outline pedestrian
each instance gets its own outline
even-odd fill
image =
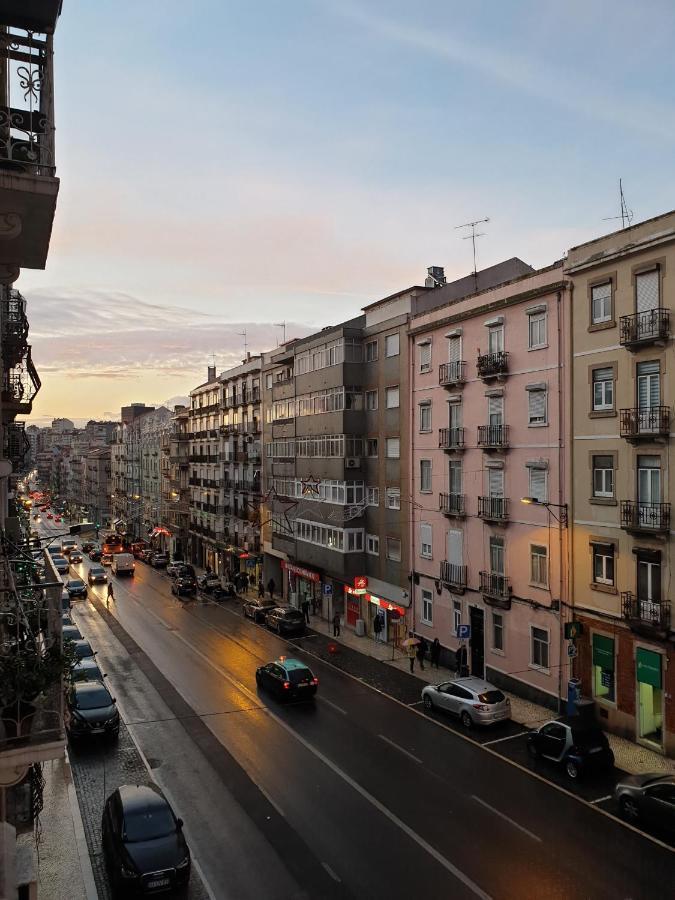
[[[317,612],[317,599],[315,595],[313,594],[311,598],[312,614],[314,616],[316,616]]]
[[[458,646],[455,654],[456,670],[457,677],[463,677],[468,675],[467,658],[467,650],[466,645],[463,643]]]
[[[274,600],[274,594],[275,588],[276,586],[273,578],[271,577],[268,582],[267,587],[270,597],[270,599]]]
[[[248,579],[250,588],[252,591],[255,587],[256,580],[253,572],[250,572]]]
[[[109,606],[110,600],[111,598],[114,602],[114,597],[113,586],[112,582],[108,582],[107,593],[107,606]]]
[[[264,600],[265,592],[264,584],[261,577],[258,582],[258,599],[262,600],[263,598]]]
[[[340,614],[337,610],[333,617],[333,636],[336,637],[340,636],[340,632],[341,620]]]
[[[210,565],[207,564],[205,571],[206,575],[208,575],[212,574],[212,570],[210,566]]]
[[[420,667],[423,672],[424,669],[424,660],[426,653],[427,649],[427,645],[425,639],[421,638],[419,643],[417,646],[417,657]]]
[[[416,648],[415,644],[411,642],[407,647],[407,653],[409,660],[410,668],[410,672],[413,673],[416,654]]]
[[[310,620],[309,611],[310,603],[307,597],[304,597],[301,604],[301,608],[304,618],[306,624],[309,624]]]
[[[440,642],[438,637],[435,637],[430,650],[431,667],[439,668],[439,662],[440,658],[441,648]]]

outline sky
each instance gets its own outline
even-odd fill
[[[675,107],[674,4],[668,0],[566,0],[565,4],[530,0],[416,0],[182,0],[65,0],[55,39],[56,143],[60,192],[46,271],[23,271],[17,286],[27,299],[34,359],[43,381],[30,421],[41,425],[60,415],[73,419],[116,418],[122,405],[138,401],[150,404],[185,395],[203,380],[212,360],[220,372],[241,361],[244,353],[274,348],[282,338],[299,336],[358,314],[363,305],[423,280],[429,265],[443,265],[449,279],[472,271],[471,244],[458,224],[489,217],[477,246],[479,268],[515,255],[537,267],[561,258],[569,247],[617,228],[620,176],[636,222],[675,208]]]

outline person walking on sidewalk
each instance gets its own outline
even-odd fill
[[[419,643],[417,646],[417,657],[420,667],[423,672],[424,669],[424,661],[427,649],[427,645],[425,639],[421,638]]]
[[[275,583],[273,578],[270,578],[267,585],[267,589],[272,600],[274,599]]]
[[[264,584],[262,580],[262,578],[260,578],[258,582],[258,599],[264,599],[265,593],[265,589]]]
[[[340,614],[337,610],[333,617],[333,636],[336,637],[340,636],[340,628],[341,622],[340,618]]]
[[[416,654],[416,645],[413,643],[409,643],[406,648],[410,666],[410,672],[413,673]]]
[[[439,662],[440,658],[441,648],[440,642],[438,637],[435,637],[431,647],[430,653],[431,667],[439,668]]]
[[[310,623],[310,618],[309,614],[310,602],[306,596],[301,603],[301,608],[304,618],[305,623],[308,624]]]
[[[114,594],[112,581],[108,583],[107,592],[107,606],[109,606],[111,598],[114,602]]]

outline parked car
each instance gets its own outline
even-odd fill
[[[109,553],[102,553],[100,557],[100,561],[103,566],[112,566],[113,554]]]
[[[612,769],[614,762],[614,756],[604,732],[595,723],[576,716],[552,720],[527,735],[527,748],[531,756],[545,758],[564,767],[569,778],[576,779],[591,771]]]
[[[318,684],[318,679],[306,665],[299,660],[281,657],[280,659],[262,666],[256,670],[256,682],[258,686],[273,693],[281,698],[298,699],[312,699],[316,693]]]
[[[64,642],[69,641],[80,640],[84,639],[78,627],[72,623],[72,618],[68,624],[63,624],[62,629],[62,638]]]
[[[179,597],[185,595],[194,595],[196,591],[196,584],[195,579],[190,576],[181,576],[174,579],[171,588],[173,594]]]
[[[86,599],[88,595],[87,587],[85,583],[82,579],[69,579],[65,586],[71,599]]]
[[[197,584],[201,591],[208,593],[213,590],[222,586],[220,577],[212,573],[200,575],[197,579]]]
[[[184,565],[181,561],[172,561],[167,564],[166,571],[167,575],[174,578],[179,576]]]
[[[60,575],[64,574],[68,574],[69,570],[69,562],[65,557],[61,556],[52,556],[52,560],[57,571]]]
[[[84,640],[76,640],[72,642],[73,648],[77,659],[82,659],[96,656],[89,642],[83,639]]]
[[[196,579],[196,573],[194,567],[190,564],[184,563],[178,565],[182,566],[178,574],[182,576],[188,575]]]
[[[165,890],[175,892],[184,890],[189,881],[191,868],[190,851],[184,837],[182,820],[176,817],[168,802],[154,785],[121,785],[106,800],[102,822],[102,846],[106,868],[111,882],[116,892],[123,897],[138,893],[152,893]]]
[[[62,627],[74,624],[72,618],[70,610],[62,612]]]
[[[108,578],[107,573],[102,565],[94,565],[90,567],[87,578],[89,585],[93,585],[97,583],[107,584]]]
[[[96,562],[100,562],[102,558],[102,552],[99,547],[95,547],[90,550],[88,555],[90,560]]]
[[[255,623],[261,623],[265,621],[267,613],[277,607],[277,602],[270,599],[256,599],[249,600],[244,603],[242,608],[245,617],[251,618]]]
[[[72,606],[70,595],[64,586],[61,593],[61,603],[62,613],[70,615],[71,610]]]
[[[138,552],[138,556],[137,558],[146,563],[150,565],[155,551],[149,548],[143,548]]]
[[[425,686],[421,693],[425,709],[439,709],[457,716],[465,727],[469,728],[475,725],[488,725],[509,719],[511,715],[510,700],[496,687],[483,679],[472,677],[464,677],[434,685]]]
[[[305,630],[305,623],[303,615],[300,611],[289,605],[281,606],[277,605],[266,614],[266,623],[269,628],[276,631],[279,635],[300,634],[304,634]]]
[[[130,549],[135,558],[140,558],[143,551],[147,548],[147,543],[142,541],[132,543]]]
[[[83,557],[82,553],[78,550],[71,550],[69,557],[70,564],[73,565],[81,564],[83,561]]]
[[[120,719],[115,700],[101,681],[75,681],[69,690],[67,700],[66,727],[70,739],[98,735],[104,735],[115,740],[119,736]]]
[[[632,823],[638,823],[651,826],[671,837],[675,837],[675,774],[649,773],[637,775],[628,775],[614,787],[614,797],[623,818]]]
[[[155,552],[152,556],[151,561],[151,565],[156,568],[162,568],[166,566],[169,562],[169,558],[168,554],[161,552]]]
[[[71,681],[103,681],[104,676],[99,667],[94,657],[87,657],[78,661],[73,667],[71,671]]]

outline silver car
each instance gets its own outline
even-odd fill
[[[475,725],[487,725],[510,719],[511,714],[510,701],[499,689],[485,680],[470,676],[434,685],[427,685],[422,692],[422,700],[427,710],[438,709],[448,712],[458,717],[467,729]]]

